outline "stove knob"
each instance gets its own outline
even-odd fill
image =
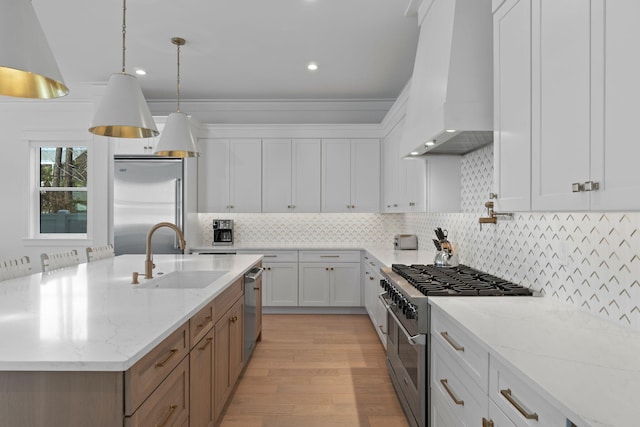
[[[414,306],[409,307],[409,308],[405,314],[408,319],[417,319],[417,314],[415,306]]]

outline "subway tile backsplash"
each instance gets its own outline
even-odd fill
[[[450,239],[459,253],[461,262],[536,290],[548,297],[572,304],[624,325],[640,330],[640,213],[578,212],[564,213],[552,212],[516,213],[512,219],[500,219],[496,225],[488,224],[479,229],[478,217],[486,215],[484,204],[492,190],[493,170],[493,146],[489,146],[465,155],[461,164],[462,182],[461,213],[363,214],[199,214],[204,246],[210,245],[212,240],[211,220],[217,217],[235,219],[235,242],[243,246],[278,247],[290,245],[327,247],[392,246],[394,233],[417,233],[420,249],[432,250],[433,229],[439,226],[448,230]]]

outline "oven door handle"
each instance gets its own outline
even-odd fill
[[[410,335],[403,326],[400,321],[396,315],[385,302],[387,308],[387,312],[391,315],[399,328],[402,331],[410,345],[417,346],[426,346],[426,334],[420,334],[413,336]],[[378,297],[382,300],[382,295]]]

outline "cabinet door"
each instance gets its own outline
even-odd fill
[[[350,187],[351,174],[350,170],[351,166],[350,152],[351,153],[349,140],[340,139],[322,140],[322,212],[350,212],[351,208],[351,185]]]
[[[265,306],[298,306],[298,262],[291,262],[289,263],[264,263],[265,272],[263,274],[263,287]]]
[[[635,126],[640,115],[640,105],[637,101],[640,97],[640,82],[637,71],[640,67],[640,57],[633,53],[640,43],[640,27],[637,20],[640,15],[640,3],[636,0],[618,0],[602,2],[590,2],[598,6],[592,13],[595,20],[593,28],[594,60],[592,71],[592,103],[599,107],[593,111],[593,125],[591,157],[592,166],[590,179],[600,184],[600,190],[591,192],[591,210],[640,210],[640,169],[637,162],[640,157],[640,145],[635,140],[636,131]]]
[[[376,316],[376,322],[375,327],[384,348],[386,349],[387,345],[387,337],[388,332],[387,319],[387,309],[385,304],[377,297]]]
[[[493,20],[494,88],[494,144],[493,148],[494,160],[494,190],[498,195],[496,210],[517,211],[531,210],[531,0],[507,0],[495,15]]]
[[[382,162],[383,168],[383,202],[382,211],[388,213],[395,212],[399,212],[402,197],[400,189],[399,178],[400,173],[398,165],[401,161],[398,152],[398,143],[399,145],[398,134],[403,121],[392,130],[384,141],[382,150],[383,152]]]
[[[330,306],[330,291],[329,287],[330,277],[329,263],[299,263],[299,306]]]
[[[227,212],[229,204],[230,175],[229,174],[230,167],[229,162],[229,140],[223,140],[211,139],[209,140],[201,140],[200,145],[201,154],[198,158],[198,210],[201,212]]]
[[[243,299],[239,299],[230,310],[229,353],[229,384],[231,388],[234,386],[242,370],[244,361],[244,339],[243,335],[244,331],[244,303]]]
[[[119,155],[153,155],[158,141],[159,137],[155,137],[151,138],[110,138],[114,147],[114,154]]]
[[[320,212],[321,206],[321,143],[319,139],[306,139],[304,140],[293,140],[291,147],[292,168],[291,183],[291,203],[293,211],[305,213],[312,212]]]
[[[507,211],[525,211],[531,209],[531,0],[506,0],[494,17],[494,190],[498,195],[496,210]]]
[[[213,380],[214,354],[213,347],[214,333],[211,329],[194,347],[190,354],[190,425],[194,427],[213,427],[215,420],[213,394],[214,390]]]
[[[583,0],[533,0],[533,19],[540,24],[533,26],[533,68],[532,91],[533,95],[532,112],[532,210],[589,210],[589,192],[572,192],[572,183],[582,183],[590,179],[590,120],[591,12],[590,3]]]
[[[516,427],[516,424],[512,422],[492,400],[489,400],[489,416],[488,420],[493,421],[493,427]]]
[[[263,167],[262,174],[262,189],[263,199],[262,212],[290,212],[292,204],[291,198],[292,184],[292,153],[291,140],[287,139],[276,139],[274,140],[263,140],[262,145],[263,154],[262,163]]]
[[[329,266],[330,272],[330,306],[361,306],[361,282],[360,263],[334,263]]]
[[[365,262],[363,281],[364,290],[365,298],[365,307],[374,326],[376,322],[376,312],[377,288],[374,277],[372,269],[368,262]]]
[[[238,139],[230,141],[229,153],[230,195],[229,203],[231,212],[248,213],[261,212],[261,197],[262,193],[261,180],[262,175],[261,170],[262,161],[261,146],[261,140],[253,139]]]
[[[214,407],[215,419],[217,420],[221,414],[231,389],[230,385],[229,364],[230,324],[230,316],[223,316],[216,325],[214,331]]]
[[[427,173],[426,168],[427,162],[422,158],[416,158],[414,159],[405,159],[400,161],[400,168],[403,178],[401,181],[404,185],[404,189],[403,206],[402,211],[407,212],[426,212],[426,179]]]
[[[351,212],[380,212],[380,144],[378,139],[357,139],[351,141]]]

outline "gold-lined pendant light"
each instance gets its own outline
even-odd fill
[[[47,99],[60,97],[68,94],[69,90],[65,83],[30,0],[0,0],[0,45],[0,95],[15,97]]]
[[[176,157],[182,158],[189,157],[195,157],[199,155],[196,147],[196,143],[190,128],[189,119],[187,115],[180,111],[180,49],[186,42],[184,38],[174,37],[170,40],[177,48],[177,111],[170,114],[168,117],[160,139],[154,152],[157,156]]]
[[[120,73],[113,74],[110,78],[103,97],[97,109],[89,131],[94,134],[102,136],[124,138],[145,138],[157,136],[159,133],[136,77],[125,72],[126,34],[126,0],[123,0],[122,49],[122,69]]]

